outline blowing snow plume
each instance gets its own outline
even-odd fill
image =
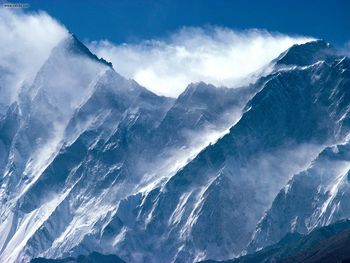
[[[2,95],[0,99],[0,105],[5,104],[10,104],[16,96],[19,88],[24,84],[32,81],[40,67],[48,57],[52,49],[56,45],[67,36],[67,30],[59,23],[44,12],[30,13],[24,13],[18,10],[16,12],[0,8],[0,58],[1,86]]]
[[[106,40],[92,42],[89,46],[97,55],[105,58],[113,63],[117,71],[126,77],[134,79],[157,94],[176,97],[182,92],[189,83],[202,81],[219,86],[233,87],[246,84],[256,79],[248,76],[261,69],[281,53],[294,44],[301,44],[313,39],[308,37],[291,36],[255,29],[244,31],[236,31],[231,29],[219,27],[199,28],[187,27],[171,35],[166,39],[148,40],[138,44],[124,44],[116,45]]]

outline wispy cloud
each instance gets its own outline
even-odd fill
[[[89,46],[97,55],[105,58],[113,63],[116,70],[123,75],[129,78],[133,78],[141,84],[158,94],[166,95],[175,97],[184,90],[189,83],[203,81],[217,85],[233,87],[253,80],[246,77],[260,69],[293,44],[306,42],[313,39],[306,37],[294,37],[276,33],[272,33],[262,30],[235,31],[227,28],[215,27],[208,28],[185,28],[173,34],[168,39],[150,40],[137,44],[126,44],[116,45],[106,40],[90,43]],[[242,82],[243,78],[247,80]]]
[[[40,67],[48,57],[53,47],[57,45],[68,33],[64,26],[63,26],[44,12],[29,13],[25,13],[19,10],[8,10],[4,8],[0,8],[0,62],[1,82],[0,86],[6,87],[6,96],[2,96],[0,103],[5,101],[10,102],[16,94],[16,91],[20,88],[23,83],[32,81]]]

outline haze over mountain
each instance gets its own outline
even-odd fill
[[[250,79],[243,85],[224,87],[202,82],[192,83],[176,98],[157,95],[133,80],[125,78],[115,70],[123,61],[110,62],[95,55],[78,39],[45,14],[39,14],[39,20],[47,21],[48,32],[55,32],[55,41],[50,42],[43,53],[32,43],[33,54],[26,55],[23,64],[19,55],[11,49],[0,64],[1,92],[6,95],[0,101],[0,262],[25,262],[55,259],[79,261],[113,257],[126,262],[195,262],[206,259],[226,260],[276,244],[292,231],[307,235],[316,229],[349,217],[349,145],[350,59],[324,40],[314,40],[293,45],[254,73],[253,82],[250,74],[243,76]],[[5,11],[0,17],[16,30],[16,20],[23,26],[31,20],[36,26],[37,16],[17,15]],[[36,53],[41,54],[30,68],[30,62]],[[27,40],[29,36],[20,31],[16,34]]]

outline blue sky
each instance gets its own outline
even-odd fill
[[[31,5],[30,10],[44,10],[60,21],[71,31],[82,39],[96,40],[107,39],[115,43],[136,43],[140,40],[165,37],[184,26],[197,26],[216,25],[239,30],[251,28],[262,28],[271,31],[276,31],[287,34],[296,34],[323,38],[336,45],[342,45],[350,40],[350,0],[323,0],[318,1],[304,0],[283,1],[279,0],[256,1],[248,0],[244,1],[222,0],[179,0],[175,1],[165,0],[86,0],[82,1],[62,0],[31,0],[26,2]]]

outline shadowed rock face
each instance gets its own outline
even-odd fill
[[[321,242],[316,246],[312,248],[308,251],[307,250],[303,250],[295,256],[286,259],[285,263],[298,262],[313,263],[340,262],[345,263],[350,261],[350,253],[349,249],[350,245],[350,229],[341,232]]]
[[[349,59],[338,58],[333,48],[322,40],[292,47],[273,62],[274,70],[249,86],[232,89],[201,83],[192,84],[176,99],[157,96],[133,81],[125,79],[113,70],[109,63],[99,59],[73,36],[58,45],[38,73],[32,85],[23,88],[18,100],[0,117],[0,168],[1,173],[0,242],[0,262],[29,262],[33,257],[54,258],[71,258],[66,260],[90,260],[92,256],[78,257],[96,251],[102,254],[116,254],[128,262],[193,262],[208,258],[220,260],[235,257],[247,248],[263,247],[279,241],[290,229],[269,228],[271,224],[264,212],[275,205],[281,194],[280,190],[294,174],[301,174],[319,154],[330,145],[339,144],[345,140],[349,132],[348,105],[350,101]],[[257,225],[262,229],[255,234],[256,239],[250,242]],[[283,213],[290,222],[292,213]],[[328,221],[323,221],[316,226],[326,225]],[[313,196],[305,190],[305,195]],[[267,235],[262,234],[268,228]]]

